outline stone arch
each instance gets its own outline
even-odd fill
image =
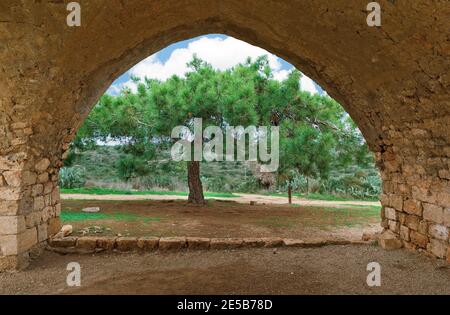
[[[0,200],[0,269],[19,267],[27,263],[30,252],[58,230],[60,208],[57,175],[70,141],[96,101],[113,79],[137,62],[173,42],[207,33],[224,33],[269,50],[290,62],[320,84],[345,107],[360,128],[376,156],[383,178],[383,203],[382,225],[410,249],[423,248],[441,258],[449,257],[450,195],[450,58],[449,23],[450,7],[443,2],[380,1],[383,12],[382,27],[369,28],[366,23],[366,1],[358,0],[291,1],[213,0],[176,1],[172,0],[96,0],[80,0],[82,11],[82,26],[69,28],[65,23],[67,13],[65,1],[34,1],[20,2],[5,0],[0,5]]]

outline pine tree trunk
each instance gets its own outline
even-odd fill
[[[289,183],[288,188],[288,196],[289,204],[292,204],[292,187]]]
[[[189,161],[187,166],[188,170],[188,179],[189,193],[188,202],[198,204],[205,204],[205,200],[204,198],[202,185],[200,177],[200,161]]]

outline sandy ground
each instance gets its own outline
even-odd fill
[[[233,251],[186,251],[171,253],[121,254],[117,253],[90,255],[62,255],[46,252],[25,271],[18,273],[0,273],[0,294],[249,294],[450,294],[450,269],[437,260],[403,250],[387,251],[375,246],[364,245],[354,246],[329,246],[315,249],[283,248],[276,251],[272,249],[245,249]],[[81,266],[81,288],[67,288],[66,279],[69,272],[65,270],[69,262],[78,262]],[[368,262],[378,262],[381,266],[381,287],[368,287],[366,280],[368,274],[366,270]]]
[[[157,195],[100,195],[78,194],[61,194],[61,198],[67,200],[114,200],[118,201],[133,200],[187,200],[187,196]],[[347,205],[380,206],[381,206],[380,202],[364,201],[334,201],[314,200],[310,200],[297,197],[293,197],[292,200],[293,204],[307,206],[320,206],[341,207]],[[208,199],[228,200],[249,205],[250,201],[255,201],[261,204],[287,204],[287,197],[268,196],[251,194],[235,194],[239,197],[227,198],[219,198],[213,197]]]

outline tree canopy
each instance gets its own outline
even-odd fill
[[[170,137],[172,128],[182,125],[192,129],[193,118],[203,118],[203,128],[210,126],[218,126],[224,129],[228,126],[280,126],[280,166],[277,172],[278,180],[287,184],[290,190],[298,178],[328,178],[332,169],[344,167],[352,163],[365,164],[372,159],[362,136],[349,116],[338,103],[326,95],[312,95],[301,90],[300,81],[302,74],[296,70],[291,71],[286,79],[281,81],[275,80],[266,56],[245,62],[225,71],[219,71],[194,55],[192,61],[188,64],[190,71],[183,77],[173,76],[165,81],[133,78],[137,86],[136,93],[129,89],[123,89],[120,95],[113,96],[106,94],[102,97],[78,132],[73,146],[79,148],[95,145],[98,140],[107,141],[118,141],[126,155],[119,163],[118,168],[126,181],[134,176],[152,175],[152,161],[159,159],[160,152],[166,152],[175,141]],[[191,202],[204,202],[200,176],[199,164],[193,161],[187,163],[190,197]]]

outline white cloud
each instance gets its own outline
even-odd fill
[[[313,80],[312,80],[308,77],[304,75],[302,75],[300,82],[301,89],[304,91],[311,92],[309,93],[314,94],[318,93],[318,91]]]
[[[181,77],[189,70],[186,64],[191,61],[194,54],[209,63],[215,68],[221,70],[225,70],[245,61],[250,56],[254,61],[258,56],[267,55],[269,60],[269,64],[273,71],[275,80],[282,80],[286,79],[291,69],[283,69],[281,61],[278,57],[263,49],[231,37],[222,38],[218,37],[202,37],[197,40],[189,43],[187,47],[175,49],[164,64],[158,57],[157,53],[145,59],[130,70],[128,74],[141,78],[147,77],[164,81],[173,75],[177,75]],[[112,94],[118,94],[123,87],[128,87],[135,91],[136,88],[134,82],[130,81],[117,85],[111,86],[108,92]],[[301,85],[303,89],[312,93],[318,93],[312,81],[303,75]]]

